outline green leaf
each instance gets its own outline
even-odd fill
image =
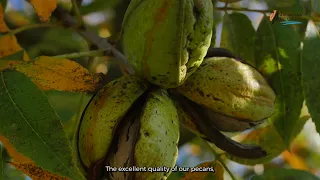
[[[301,170],[290,169],[280,168],[273,168],[275,169],[271,169],[264,173],[264,174],[256,176],[253,176],[251,180],[268,180],[272,179],[281,180],[302,180],[319,180],[319,178],[309,172]]]
[[[303,108],[302,106],[300,117],[298,121],[295,126],[295,127],[292,132],[293,133],[291,137],[291,142],[298,136],[303,129],[306,123],[311,117],[308,111],[308,109],[304,101]]]
[[[255,65],[254,53],[253,48],[254,50],[254,45],[256,32],[249,18],[244,14],[240,13],[236,13],[228,14],[227,13],[224,15],[223,22],[221,40],[221,42],[220,47],[228,49],[233,52],[235,56],[240,56],[246,62],[252,65]]]
[[[303,19],[299,20],[301,19],[297,20],[302,23],[301,24],[296,25],[297,32],[299,33],[300,37],[301,41],[302,40],[304,39],[308,24],[309,20],[305,19]]]
[[[7,1],[8,0],[0,0],[0,4],[1,4],[4,10],[6,9]]]
[[[313,10],[315,12],[320,13],[320,1],[318,0],[311,0],[312,11]]]
[[[88,5],[80,7],[80,11],[82,15],[85,15],[90,13],[99,11],[108,9],[109,8],[113,8],[118,5],[121,1],[122,0],[94,0],[93,2]]]
[[[276,94],[276,111],[274,115],[269,118],[273,123],[279,134],[282,138],[286,146],[289,147],[291,138],[293,134],[294,128],[299,118],[299,117],[303,102],[303,96],[301,83],[300,60],[301,56],[300,43],[300,35],[294,30],[292,26],[285,26],[278,23],[271,24],[268,17],[265,17],[259,26],[257,32],[257,39],[255,45],[255,56],[257,68],[267,79]]]
[[[84,102],[88,102],[90,100],[91,96],[87,95],[84,95],[80,93],[71,92],[67,92],[51,90],[49,91],[45,91],[46,94],[48,98],[55,110],[59,116],[63,124],[67,122],[65,121],[70,121],[75,114],[79,112],[79,107],[78,107],[81,100],[82,98]],[[70,106],[70,104],[74,104],[74,106]]]
[[[222,20],[223,17],[221,16],[220,12],[216,11],[213,14],[213,26],[212,35],[210,47],[215,47],[216,43],[217,35],[216,37],[217,30],[216,30],[218,25]],[[214,0],[213,3],[212,1],[213,5],[215,4]]]
[[[3,147],[0,143],[0,180],[4,180],[4,161],[2,156],[3,152]]]
[[[31,58],[35,58],[41,55],[54,56],[58,54],[66,54],[74,52],[87,51],[86,47],[87,45],[85,41],[79,36],[75,36],[73,31],[71,30],[58,29],[54,28],[54,29],[47,30],[46,32],[42,33],[43,35],[40,42],[39,40],[36,44],[29,45],[25,47],[29,47],[28,52],[28,53]]]
[[[303,40],[305,37],[306,30],[309,22],[309,19],[307,19],[300,17],[296,17],[295,19],[300,22],[302,23],[300,24],[298,24],[294,26],[297,30],[297,31],[300,35],[301,39]],[[300,1],[301,8],[304,9],[303,14],[301,12],[301,15],[306,14],[311,14],[312,12],[311,4],[310,1],[303,1],[305,2]],[[300,16],[300,13],[299,14]]]
[[[64,131],[59,118],[44,93],[23,74],[15,71],[4,70],[6,71],[0,72],[0,120],[0,134],[6,137],[18,152],[33,160],[39,166],[54,173],[74,179],[84,179],[75,164],[72,154],[71,146]]]
[[[320,133],[320,97],[319,93],[320,87],[320,77],[319,73],[320,69],[320,53],[319,49],[320,45],[320,38],[318,37],[313,37],[315,38],[306,39],[304,42],[301,65],[302,81],[305,99],[306,99],[306,104],[313,121],[315,123],[316,127],[318,133]]]
[[[80,99],[78,99],[79,101],[75,104],[79,105],[76,107],[77,109],[76,113],[72,119],[65,123],[64,126],[65,131],[68,133],[68,137],[71,143],[71,146],[73,150],[74,157],[78,159],[78,154],[77,150],[78,146],[77,147],[78,128],[80,124],[82,116],[82,114],[92,98],[92,96],[89,96],[84,94],[80,94]],[[83,169],[80,161],[78,161],[78,167],[80,167],[81,172],[85,172],[85,170]]]
[[[4,179],[7,180],[26,180],[26,175],[19,170],[18,170],[10,165],[9,164],[5,164],[4,173]]]
[[[15,53],[5,57],[1,57],[0,60],[21,60],[22,62],[25,50],[21,50]]]

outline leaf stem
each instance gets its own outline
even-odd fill
[[[223,7],[215,7],[215,10],[220,11],[225,11],[229,10],[236,11],[243,11],[252,12],[267,13],[272,13],[272,11],[268,10],[261,10],[255,9],[241,8],[225,7],[227,6]]]
[[[207,141],[205,141],[207,145],[214,155],[216,160],[217,161],[221,163],[221,164],[228,173],[230,176],[232,180],[236,180],[235,176],[234,175],[227,166],[221,157],[221,154],[220,154],[216,152],[215,151]]]
[[[39,28],[48,27],[62,27],[58,24],[44,23],[42,24],[32,24],[24,26],[21,27],[13,30],[9,32],[10,34],[14,35],[29,29]]]
[[[237,8],[229,7],[223,6],[225,7],[215,7],[215,10],[218,11],[225,11],[229,10],[236,11],[243,11],[250,12],[263,13],[265,15],[267,13],[272,13],[272,11],[268,10],[260,10],[256,9],[242,8]],[[312,17],[307,15],[302,15],[300,16],[299,17],[299,18],[311,20],[309,19],[312,19]]]
[[[221,160],[221,155],[220,154],[216,154],[216,160],[221,163],[221,164],[228,173],[230,176],[232,180],[236,180],[235,176],[233,174],[222,159]]]
[[[110,48],[106,48],[108,49],[103,49],[88,51],[72,53],[60,55],[54,56],[52,57],[59,58],[73,58],[88,57],[105,56],[111,56],[112,53]]]
[[[98,47],[100,49],[110,48],[111,53],[115,58],[117,63],[123,66],[129,74],[134,74],[135,72],[131,65],[128,62],[127,58],[118,50],[110,44],[106,38],[103,38],[99,36],[96,32],[89,30],[85,27],[82,29],[77,31],[83,38],[87,40],[87,42],[91,43]],[[62,21],[63,23],[69,27],[75,25],[76,23],[76,19],[75,21],[74,17],[70,16],[67,11],[62,8],[61,6],[58,6],[52,14],[54,16],[58,19]]]
[[[75,15],[78,21],[78,27],[82,27],[84,24],[84,22],[79,9],[78,6],[77,2],[76,0],[72,0],[72,8]]]

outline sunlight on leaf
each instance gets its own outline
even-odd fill
[[[57,6],[57,0],[29,0],[30,4],[31,3],[35,10],[37,14],[40,18],[40,20],[44,22],[49,21],[51,14],[56,8]]]
[[[193,172],[190,171],[186,173],[184,177],[180,180],[193,180],[195,179],[200,180],[204,180],[208,179],[213,180],[223,180],[224,178],[224,169],[222,165],[218,162],[216,161],[212,161],[214,162],[205,162],[198,165],[194,168]],[[196,168],[197,167],[207,168],[211,168],[215,171],[213,172],[209,170],[204,172],[198,171],[195,170]]]
[[[308,168],[306,163],[305,160],[298,156],[294,154],[287,151],[284,151],[282,154],[282,156],[285,162],[286,161],[291,167],[291,168],[303,170],[309,170],[309,168]]]
[[[289,148],[294,128],[299,119],[299,115],[302,107],[303,97],[301,82],[300,62],[301,54],[301,42],[299,33],[291,26],[284,26],[279,23],[271,23],[268,17],[264,17],[257,29],[257,34],[258,34],[255,45],[255,59],[257,64],[256,68],[263,71],[260,71],[265,77],[276,94],[276,104],[275,113],[269,119],[273,124],[285,144],[287,148]],[[272,61],[272,66],[268,66],[268,70],[265,65]],[[271,69],[272,67],[274,72],[270,75]]]
[[[264,61],[260,66],[258,70],[265,75],[270,76],[277,71],[277,62],[272,58],[270,54],[266,56]]]
[[[3,9],[2,4],[0,4],[0,33],[3,33],[8,32],[8,28],[4,21],[4,7]]]
[[[283,48],[278,48],[279,54],[281,56],[286,59],[290,58],[289,57]],[[279,69],[281,69],[280,67]]]
[[[52,57],[42,56],[36,60],[29,63],[18,64],[15,69],[18,71],[23,73],[31,79],[40,89],[45,90],[52,90],[67,91],[80,92],[93,91],[98,87],[99,78],[91,75],[88,70],[84,68],[79,64],[73,61],[66,59],[60,59]]]
[[[29,78],[20,72],[9,70],[0,72],[0,120],[0,134],[6,138],[18,152],[31,159],[36,164],[42,168],[56,174],[81,180],[84,179],[76,165],[72,152],[71,145],[64,131],[59,118],[49,101],[46,95],[31,82]]]
[[[34,180],[53,180],[51,179],[58,180],[68,180],[68,178],[62,177],[60,176],[49,172],[31,163],[24,163],[10,162],[8,163],[17,169],[21,171],[27,175]]]

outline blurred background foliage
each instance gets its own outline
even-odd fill
[[[309,119],[290,147],[290,153],[284,152],[280,155],[268,163],[251,166],[246,166],[230,161],[226,161],[227,166],[237,179],[249,179],[254,175],[259,175],[271,169],[279,167],[288,167],[296,169],[307,170],[320,177],[320,137],[316,130],[313,122]],[[95,49],[75,32],[70,30],[55,28],[38,28],[25,31],[16,35],[21,46],[26,49],[31,58],[43,55],[51,56],[56,55]],[[97,32],[101,37],[108,38],[111,42],[115,42],[117,47],[121,49],[118,39],[119,34],[123,17],[130,0],[82,0],[80,10],[88,27]],[[228,7],[253,9],[260,10],[271,10],[275,9],[286,12],[294,12],[308,15],[312,18],[317,28],[320,29],[320,0],[241,0],[243,1],[229,4]],[[68,134],[72,133],[72,123],[81,113],[82,109],[88,102],[93,94],[88,94],[52,91],[47,91],[46,93],[61,119]],[[185,129],[181,127],[181,138],[177,166],[184,167],[190,167],[195,166],[204,161],[211,161],[215,159],[214,155],[211,148],[199,138],[195,136]],[[39,22],[38,18],[30,4],[23,0],[9,0],[5,12],[5,20],[11,30],[31,23],[35,23]],[[110,57],[91,58],[80,58],[75,60],[92,72],[101,73],[106,75],[105,83],[122,75],[121,69],[114,63]],[[212,41],[212,46],[219,47],[221,39],[222,19],[225,11],[217,11],[214,13],[216,30],[216,38]],[[13,169],[10,165],[6,165],[5,171],[6,179],[15,180],[25,179],[24,175]],[[303,24],[294,27],[300,32],[301,37],[305,37],[305,29],[308,35],[314,33],[319,30],[310,28],[308,20],[302,20]],[[252,22],[254,28],[257,29],[263,15],[262,13],[241,11],[243,14],[247,15]],[[173,172],[168,180],[175,180],[180,178],[185,174],[182,172]],[[59,4],[69,9],[71,8],[70,0],[59,0]],[[213,0],[217,7],[224,7],[225,3]],[[5,162],[9,157],[5,151],[1,149]],[[224,175],[225,179],[230,179],[229,175],[225,170]],[[57,21],[53,16],[51,22]]]

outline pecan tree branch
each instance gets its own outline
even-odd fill
[[[130,74],[134,74],[134,72],[133,68],[129,65],[127,60],[125,56],[109,43],[107,39],[101,37],[96,33],[87,29],[88,28],[84,27],[80,29],[78,29],[78,33],[89,42],[94,45],[100,49],[109,49],[109,47],[111,51],[113,56],[117,58],[119,64],[125,67],[126,71]],[[66,10],[59,6],[55,9],[55,11],[51,14],[59,20],[67,27],[73,27],[77,25],[77,20],[69,14]]]

